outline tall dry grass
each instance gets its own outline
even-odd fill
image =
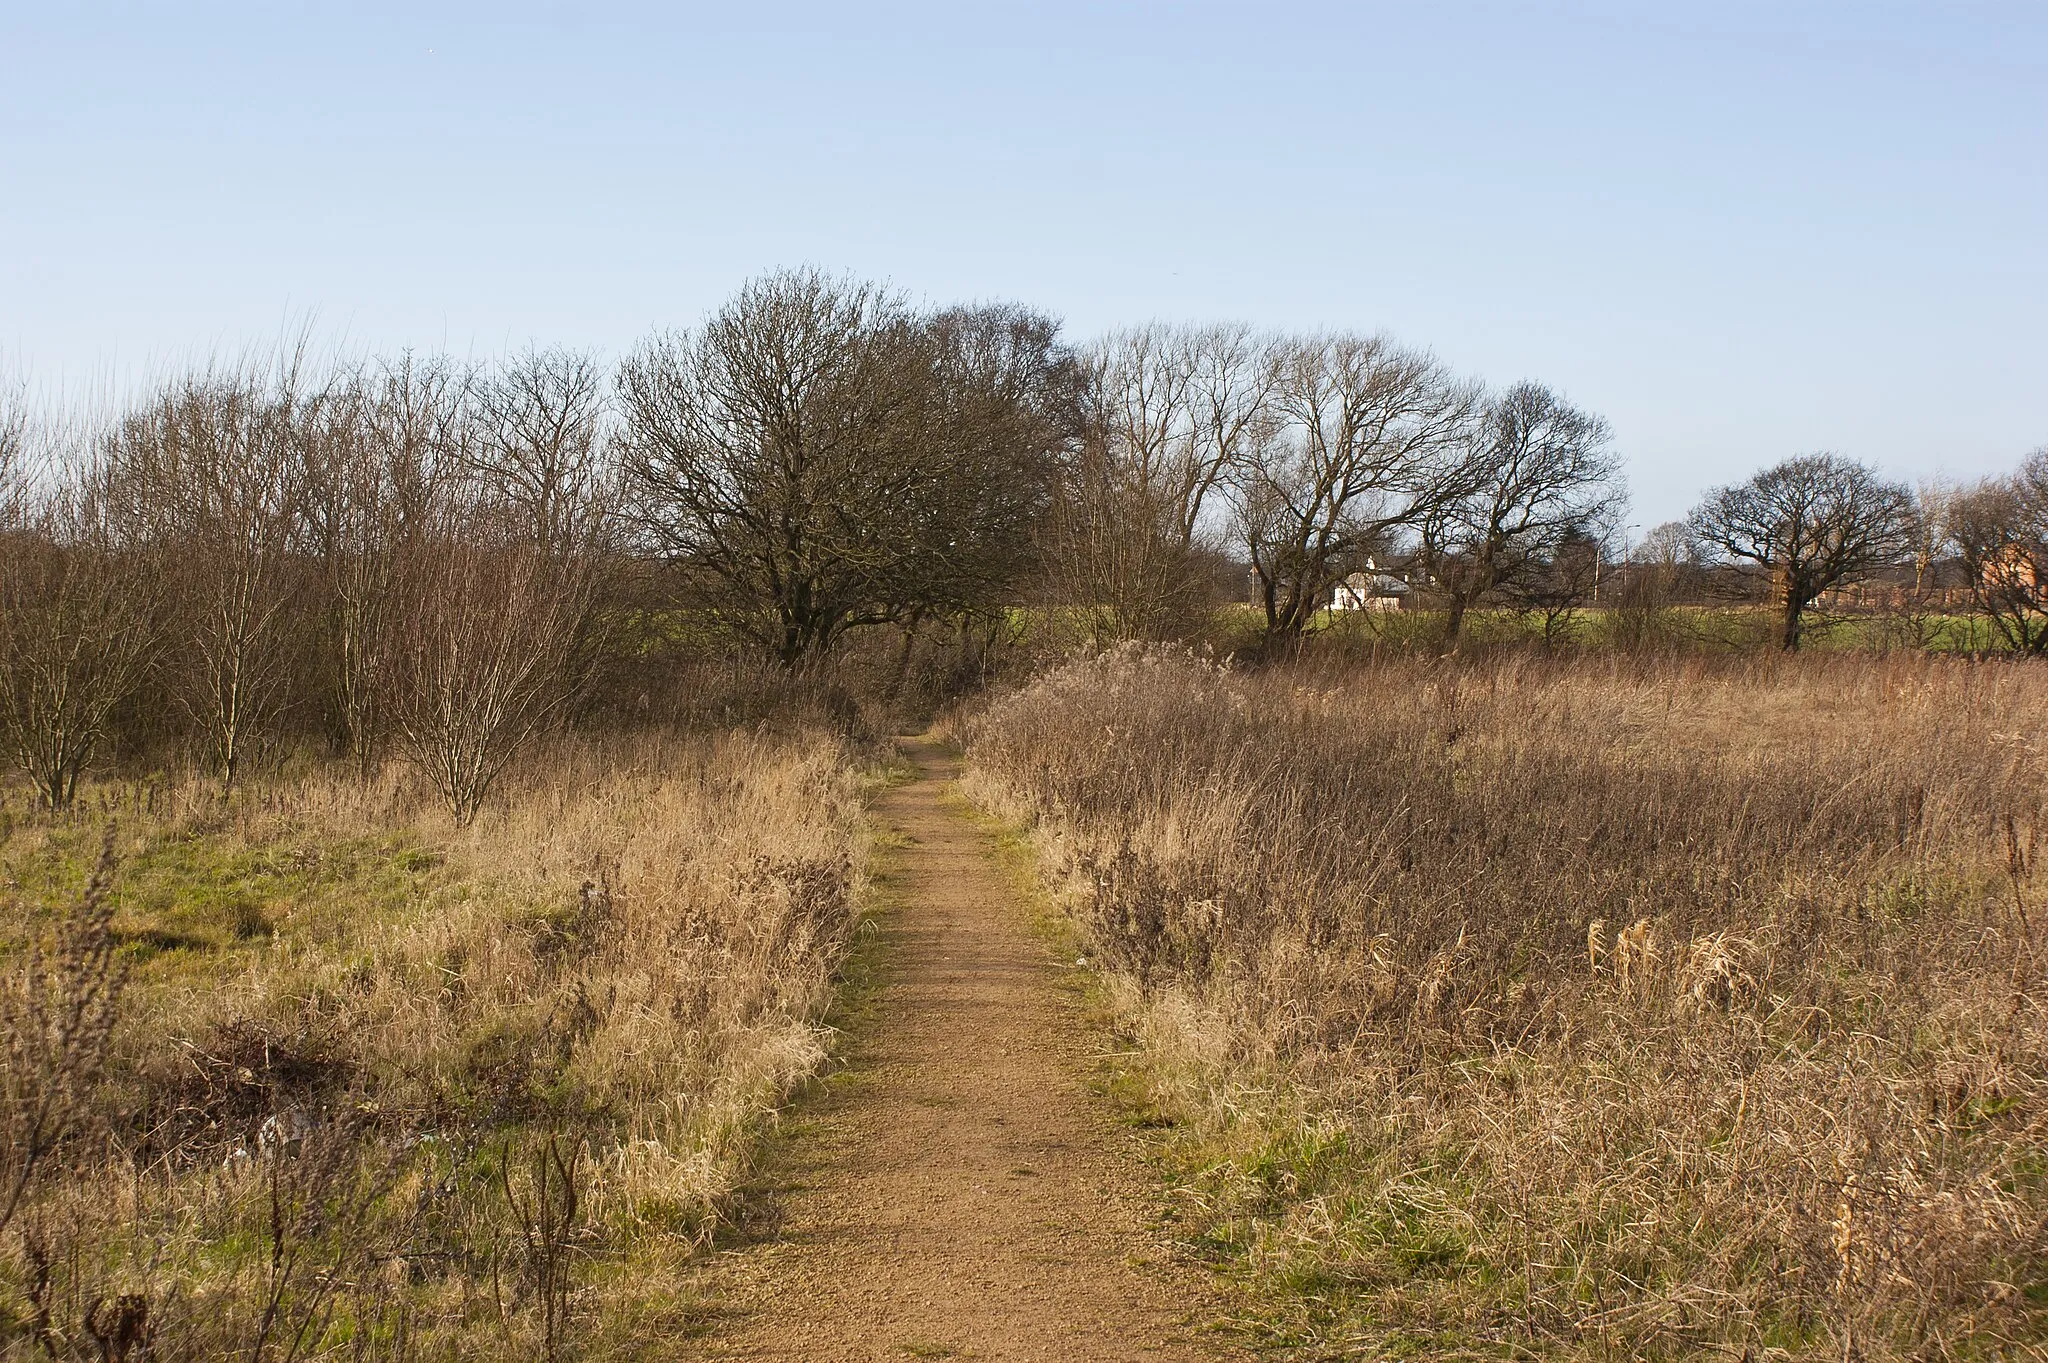
[[[2048,906],[2037,883],[2048,673],[1905,656],[1670,662],[1501,660],[1237,674],[1170,653],[1124,652],[1071,665],[992,705],[966,726],[974,795],[1034,827],[1048,879],[1081,928],[1155,1102],[1180,1129],[1168,1142],[1187,1242],[1245,1275],[1268,1333],[1316,1355],[1941,1357],[2042,1356],[2048,1335],[2048,1119],[2041,978]]]
[[[7,966],[50,930],[109,816],[117,822],[111,927],[129,969],[119,1018],[91,1106],[38,1176],[0,1249],[0,1356],[208,1358],[636,1356],[688,1322],[690,1256],[729,1205],[763,1121],[826,1056],[834,976],[854,937],[864,847],[860,779],[840,741],[812,731],[562,740],[467,828],[414,787],[317,770],[222,799],[209,782],[100,788],[70,817],[37,812],[19,797],[0,812],[0,862],[11,883],[0,931]]]

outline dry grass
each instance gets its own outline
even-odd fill
[[[1935,1357],[2043,1356],[2048,1333],[2048,1097],[2041,973],[2048,908],[2035,877],[2048,721],[2048,674],[2022,666],[1891,658],[1435,663],[1238,675],[1173,654],[1127,652],[1072,665],[993,705],[966,727],[977,799],[1036,828],[1048,878],[1083,929],[1156,1103],[1182,1125],[1167,1141],[1187,1241],[1245,1276],[1268,1334],[1313,1355]]]
[[[205,1358],[628,1356],[686,1326],[694,1311],[683,1268],[727,1204],[763,1119],[826,1056],[833,977],[855,930],[864,840],[858,777],[837,740],[802,733],[566,741],[528,765],[536,775],[464,829],[401,784],[363,786],[323,769],[222,799],[201,783],[100,788],[69,818],[33,813],[18,795],[0,813],[0,867],[8,882],[0,955],[21,962],[89,870],[105,818],[118,823],[112,929],[131,968],[119,1023],[91,1111],[35,1186],[0,1252],[0,1356]]]

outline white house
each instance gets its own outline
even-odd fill
[[[1393,611],[1401,609],[1404,599],[1410,591],[1409,585],[1397,577],[1378,572],[1372,560],[1367,559],[1366,570],[1349,575],[1335,590],[1331,606],[1333,610]]]

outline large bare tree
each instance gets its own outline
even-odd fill
[[[1127,637],[1160,632],[1202,606],[1209,584],[1200,567],[1202,543],[1219,488],[1259,437],[1260,424],[1268,419],[1275,374],[1272,345],[1240,324],[1200,328],[1155,326],[1111,333],[1088,353],[1088,402],[1083,441],[1065,482],[1056,537],[1067,593],[1094,609],[1098,633]]]
[[[1113,333],[1094,346],[1090,358],[1095,420],[1124,480],[1147,491],[1161,505],[1167,535],[1184,547],[1195,541],[1213,493],[1241,456],[1266,412],[1276,382],[1274,345],[1240,323],[1201,327],[1159,325]]]
[[[1058,489],[1052,540],[1056,594],[1063,604],[1084,608],[1092,632],[1109,637],[1130,637],[1150,632],[1169,615],[1182,577],[1175,562],[1172,505],[1158,471],[1185,456],[1189,436],[1188,407],[1190,377],[1184,354],[1164,327],[1110,334],[1091,348],[1084,360],[1088,377],[1083,438]]]
[[[652,543],[709,590],[699,597],[701,607],[729,627],[762,643],[789,667],[825,649],[846,628],[891,618],[874,587],[875,567],[893,547],[867,532],[876,499],[897,490],[909,470],[922,393],[915,379],[913,320],[899,301],[874,287],[801,270],[752,281],[697,332],[656,337],[623,366],[620,382],[635,519]]]
[[[1015,305],[996,304],[943,310],[922,323],[931,368],[910,455],[913,467],[888,501],[870,509],[871,535],[887,540],[892,550],[875,564],[873,580],[886,613],[902,624],[935,615],[959,622],[985,617],[1011,604],[1018,584],[1037,569],[1039,528],[1052,502],[1058,469],[1073,445],[1083,380],[1076,361],[1059,340],[1057,324],[1046,316]]]
[[[625,461],[634,519],[648,541],[701,586],[700,607],[792,667],[823,652],[848,628],[901,621],[921,610],[964,608],[963,589],[985,602],[998,587],[1019,522],[1042,502],[1051,476],[1044,450],[1058,413],[1047,392],[1060,366],[1050,322],[1003,310],[921,317],[877,287],[804,269],[753,280],[699,331],[653,339],[620,372]]]
[[[1401,348],[1385,337],[1338,334],[1304,338],[1288,345],[1279,363],[1272,400],[1277,420],[1235,474],[1240,532],[1258,585],[1268,642],[1299,636],[1309,628],[1338,582],[1402,530],[1417,527],[1435,508],[1468,492],[1473,483],[1466,456],[1470,426],[1482,408],[1480,392],[1428,355]]]
[[[1962,558],[1976,606],[1986,615],[2008,647],[2027,654],[2048,653],[2048,447],[2031,453],[2012,475],[1986,480],[1947,499],[1945,510],[1949,531]]]
[[[1884,479],[1863,464],[1835,454],[1821,453],[1795,457],[1760,472],[1744,483],[1714,489],[1693,512],[1688,522],[1700,543],[1719,558],[1751,563],[1770,572],[1780,618],[1779,643],[1786,651],[1799,648],[1807,615],[1823,593],[1866,576],[1875,568],[1901,561],[1911,554],[1918,534],[1918,512],[1910,488]]]
[[[1493,593],[1543,603],[1547,620],[1569,605],[1571,592],[1591,585],[1586,550],[1604,536],[1625,495],[1606,420],[1575,407],[1541,384],[1521,383],[1494,398],[1474,433],[1466,461],[1468,476],[1459,492],[1426,509],[1421,522],[1422,559],[1448,600],[1443,638],[1447,647],[1457,644],[1467,610]]]

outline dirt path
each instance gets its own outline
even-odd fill
[[[1219,1309],[1195,1274],[1168,1266],[1168,1249],[1146,1231],[1141,1171],[1131,1163],[1129,1135],[1111,1126],[1083,1088],[1083,1036],[1015,892],[992,862],[987,838],[941,798],[956,767],[936,745],[911,739],[903,747],[921,774],[880,799],[877,815],[908,840],[881,867],[895,901],[882,926],[888,978],[850,1076],[809,1114],[805,1131],[787,1143],[772,1176],[783,1185],[775,1234],[725,1256],[718,1289],[735,1313],[705,1343],[711,1359],[870,1360],[955,1357],[989,1360],[1200,1360],[1233,1356],[1198,1328]]]

